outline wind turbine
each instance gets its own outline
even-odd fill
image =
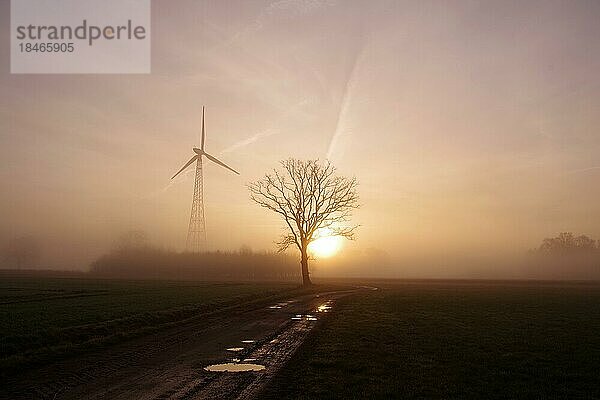
[[[239,175],[239,172],[230,167],[205,151],[205,108],[203,105],[202,110],[202,120],[201,141],[200,148],[193,147],[194,156],[170,179],[173,179],[186,169],[196,160],[196,166],[194,191],[186,246],[188,250],[198,253],[201,249],[205,249],[206,243],[206,236],[204,212],[203,193],[203,165],[202,161],[203,157]]]

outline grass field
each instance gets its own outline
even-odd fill
[[[292,289],[295,285],[272,283],[267,284],[166,282],[150,281],[120,281],[81,279],[17,278],[3,277],[0,281],[0,371],[17,370],[38,363],[144,334],[184,319],[232,305],[282,294]]]
[[[476,399],[542,398],[579,399],[600,398],[600,287],[575,285],[545,286],[538,284],[458,284],[454,283],[388,284],[379,291],[342,300],[335,311],[317,330],[271,384],[261,398],[274,399],[356,399],[425,398]]]

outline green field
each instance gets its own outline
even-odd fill
[[[30,366],[31,364],[50,360],[148,333],[185,319],[227,307],[233,305],[281,295],[296,286],[291,284],[161,282],[155,281],[128,281],[52,278],[17,278],[3,277],[0,281],[0,371]]]
[[[415,284],[388,284],[379,291],[344,299],[337,306],[336,312],[323,322],[267,389],[261,398],[274,399],[360,399],[421,398],[482,399],[541,398],[580,399],[600,398],[600,287],[587,285],[491,284],[429,283]]]

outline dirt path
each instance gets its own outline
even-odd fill
[[[312,328],[326,315],[323,311],[335,311],[335,301],[341,297],[368,289],[358,288],[352,290],[320,293],[296,297],[277,304],[243,307],[207,316],[155,334],[114,346],[106,350],[71,359],[29,372],[6,382],[0,396],[12,399],[247,399],[253,398],[268,380],[283,366],[304,340]],[[263,371],[238,373],[208,372],[203,368],[211,364],[228,362],[234,359],[254,359],[253,363],[265,366]],[[331,305],[332,309],[323,308],[317,312],[319,306]],[[243,348],[234,352],[227,348]]]

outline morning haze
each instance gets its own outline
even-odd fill
[[[336,256],[314,262],[314,275],[467,278],[569,278],[565,271],[526,270],[521,257],[547,237],[568,231],[600,239],[600,92],[599,79],[600,2],[568,1],[437,2],[355,1],[152,2],[152,73],[147,75],[11,75],[9,71],[9,0],[1,0],[0,12],[2,63],[0,67],[0,157],[2,161],[0,208],[0,243],[22,236],[38,237],[42,249],[38,268],[87,270],[91,262],[110,249],[123,231],[142,230],[157,247],[184,250],[194,176],[193,168],[170,181],[199,140],[202,105],[206,105],[207,148],[241,173],[240,177],[208,163],[204,175],[207,236],[210,250],[235,250],[244,245],[256,250],[272,249],[283,227],[279,219],[251,203],[246,185],[288,158],[330,160],[341,174],[358,178],[361,207],[354,212],[357,241],[345,242]]]

